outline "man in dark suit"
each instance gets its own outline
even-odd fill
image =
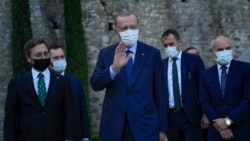
[[[75,140],[78,141],[88,141],[90,136],[89,126],[88,113],[87,108],[86,99],[83,87],[80,79],[76,77],[69,74],[70,73],[65,73],[65,71],[67,64],[65,55],[63,47],[59,45],[50,45],[49,47],[50,55],[51,67],[50,67],[52,71],[58,74],[64,75],[66,77],[70,80],[72,92],[73,92],[74,100],[74,105],[76,117],[76,136]]]
[[[201,141],[201,131],[200,124],[202,112],[201,111],[201,107],[199,101],[199,83],[200,73],[205,69],[204,64],[199,56],[185,53],[181,51],[181,40],[179,35],[177,31],[173,29],[167,29],[162,35],[161,40],[168,58],[163,60],[163,66],[165,74],[165,82],[167,83],[164,88],[167,88],[168,104],[168,126],[169,124],[167,135],[169,141]]]
[[[164,86],[163,69],[161,61],[160,51],[144,43],[137,41],[139,25],[137,17],[135,14],[129,11],[123,10],[115,18],[115,31],[121,41],[120,42],[105,48],[101,49],[94,72],[93,73],[90,82],[93,89],[97,91],[106,89],[105,95],[102,108],[102,113],[100,131],[100,136],[103,141],[156,141],[165,139],[166,125],[167,125],[166,120],[166,96]],[[130,51],[129,55],[125,54]]]
[[[44,40],[36,39],[31,39],[25,44],[24,48],[27,61],[32,65],[32,70],[23,75],[13,79],[9,83],[5,107],[4,130],[4,141],[53,141],[74,140],[74,125],[73,99],[69,81],[65,78],[49,71],[48,67],[50,63],[49,53],[47,44]]]
[[[209,121],[206,116],[207,115],[203,114],[203,117],[204,121],[203,119],[201,123],[202,133],[202,141],[207,141],[207,135],[208,129]],[[196,48],[192,46],[187,48],[183,51],[190,54],[199,55],[199,50]]]
[[[249,130],[250,132],[250,68],[250,64],[248,63],[233,60],[233,55],[232,51],[233,47],[228,37],[224,35],[218,35],[213,39],[211,43],[210,52],[216,60],[217,64],[216,64],[205,71],[201,74],[200,87],[200,100],[202,104],[203,109],[208,118],[210,122],[208,134],[208,141],[220,141],[224,140],[245,141],[249,141],[250,137]]]

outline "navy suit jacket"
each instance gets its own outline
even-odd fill
[[[196,125],[200,124],[201,114],[201,106],[199,100],[199,81],[201,72],[204,71],[205,67],[203,62],[199,56],[198,55],[194,55],[182,52],[181,61],[181,76],[182,90],[181,97],[184,111],[186,116],[191,125]],[[168,88],[168,64],[169,58],[167,58],[163,60],[163,64],[165,75],[165,79],[166,83],[165,88]],[[169,92],[167,89],[167,97],[169,96]]]
[[[55,74],[51,72],[49,86],[45,104],[43,107],[40,102],[37,94],[34,87],[32,75],[31,70],[25,74],[19,77],[12,79],[9,84],[5,106],[4,131],[4,141],[62,141],[66,139],[70,140],[74,140],[74,117],[71,115],[74,115],[73,106],[73,98],[68,79],[62,76]]]
[[[76,140],[80,140],[83,138],[90,138],[89,123],[87,106],[86,101],[86,99],[83,87],[80,79],[71,75],[67,73],[66,72],[64,76],[66,77],[70,80],[72,92],[74,97],[74,106],[76,117]]]
[[[240,136],[244,136],[244,133],[248,134],[250,127],[250,87],[250,64],[248,63],[232,60],[229,69],[226,81],[225,92],[224,97],[222,96],[222,92],[220,88],[220,85],[218,72],[217,65],[211,67],[202,73],[201,77],[200,86],[200,99],[203,108],[206,114],[209,119],[212,127],[213,120],[218,118],[222,118],[229,117],[233,122],[232,130],[234,134],[234,127],[248,126],[248,129],[243,129]],[[238,137],[235,134],[234,137]],[[244,140],[250,140],[248,138]]]
[[[102,115],[101,120],[100,135],[103,141],[117,141],[121,139],[123,128],[125,113],[127,114],[130,125],[131,131],[135,140],[152,141],[159,140],[159,131],[165,132],[167,124],[166,122],[167,112],[166,96],[164,86],[163,69],[161,61],[160,51],[159,50],[138,41],[137,44],[137,50],[135,55],[135,59],[131,74],[132,73],[130,85],[127,85],[126,78],[125,68],[122,68],[112,81],[109,69],[113,62],[114,54],[116,48],[118,44],[113,45],[109,47],[101,49],[96,66],[90,81],[93,89],[98,91],[106,89],[106,91],[102,107]]]

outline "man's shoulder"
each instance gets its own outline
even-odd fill
[[[32,78],[32,74],[31,71],[29,71],[25,73],[20,75],[13,78],[13,80],[19,81],[22,80],[20,81],[24,80],[28,80],[26,79],[30,77],[31,78]]]
[[[139,41],[137,42],[137,46],[143,46],[143,47],[152,51],[159,51],[159,48],[158,50],[155,46],[154,48],[153,46],[143,42]]]
[[[106,51],[110,52],[111,50],[115,50],[118,45],[118,43],[114,43],[116,44],[113,44],[109,46],[102,48],[101,49],[102,52],[106,52]]]
[[[80,78],[78,78],[78,77],[73,75],[69,73],[65,73],[65,77],[66,77],[71,81],[81,82]]]
[[[231,64],[233,65],[231,66],[243,66],[243,68],[248,68],[249,70],[250,66],[250,63],[237,60],[232,60]]]

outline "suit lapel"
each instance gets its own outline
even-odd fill
[[[48,91],[46,99],[45,104],[46,105],[50,99],[50,98],[53,94],[57,94],[53,91],[56,91],[57,88],[55,84],[56,84],[57,79],[60,79],[59,76],[55,76],[57,75],[55,74],[50,71],[50,78]]]
[[[25,77],[25,81],[27,81],[27,87],[29,87],[28,90],[30,90],[31,97],[35,100],[35,102],[40,104],[41,105],[40,101],[38,97],[38,95],[35,89],[32,75],[31,70],[30,73],[29,71]]]
[[[213,86],[211,87],[215,89],[215,92],[217,92],[220,99],[221,100],[223,101],[223,97],[220,83],[219,74],[218,70],[217,65],[214,65],[212,68],[211,74],[210,75],[211,77],[210,78],[212,81],[211,85]]]
[[[187,59],[185,53],[182,53],[181,62],[181,64],[180,69],[182,69],[178,71],[181,71],[181,80],[182,88],[180,89],[183,89],[186,77],[186,74],[188,70],[187,68],[187,64],[190,62],[186,62],[190,59]],[[189,71],[188,73],[190,73]]]
[[[137,45],[137,49],[136,51],[134,63],[131,73],[131,82],[128,84],[130,84],[129,88],[130,87],[133,85],[140,74],[141,70],[142,70],[146,59],[148,54],[147,53],[144,49],[140,43],[139,41]]]
[[[225,97],[230,87],[232,82],[233,82],[233,80],[236,76],[234,75],[236,75],[238,71],[235,69],[232,68],[239,68],[235,65],[237,65],[235,61],[232,60],[232,61],[229,68],[228,73],[226,80],[225,93]]]
[[[165,80],[166,84],[166,88],[168,88],[168,66],[169,58],[167,58],[163,60],[163,67],[164,75],[166,82]],[[168,94],[168,91],[167,92]]]

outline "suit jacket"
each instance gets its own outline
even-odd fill
[[[19,77],[12,79],[9,84],[5,106],[4,131],[4,141],[62,141],[66,139],[73,140],[74,138],[74,118],[72,115],[74,114],[73,109],[73,98],[70,87],[69,81],[65,77],[55,74],[51,72],[49,86],[45,104],[43,107],[40,102],[37,94],[34,87],[32,75],[31,70],[25,74]]]
[[[137,44],[137,50],[135,55],[135,59],[131,74],[132,74],[129,86],[126,81],[126,77],[125,68],[122,68],[119,73],[115,77],[113,81],[111,78],[109,69],[112,64],[115,50],[118,44],[105,48],[100,51],[96,67],[91,78],[90,82],[93,89],[98,91],[106,89],[106,91],[102,107],[102,113],[100,131],[100,135],[103,141],[117,141],[121,139],[125,114],[126,113],[134,139],[139,140],[148,141],[159,140],[159,131],[166,132],[166,96],[164,86],[163,71],[160,54],[159,50],[138,41]]]
[[[90,136],[89,125],[88,112],[87,108],[86,99],[83,87],[80,79],[71,75],[67,73],[66,72],[64,76],[68,78],[70,81],[72,91],[74,98],[74,106],[76,117],[76,140],[80,140],[83,138],[89,138]]]
[[[229,117],[233,122],[232,129],[234,133],[234,128],[242,127],[247,125],[249,127],[241,131],[241,135],[239,136],[244,136],[244,133],[249,132],[250,120],[250,80],[250,64],[234,60],[232,60],[229,68],[227,78],[226,80],[225,93],[223,98],[222,93],[220,86],[217,64],[211,67],[202,73],[201,77],[200,86],[200,100],[202,104],[204,110],[212,125],[214,119],[221,118]],[[238,137],[235,134],[234,137]],[[248,138],[244,140],[250,140]]]
[[[201,106],[199,100],[199,81],[201,72],[205,69],[204,63],[198,55],[194,55],[182,52],[181,61],[181,76],[182,90],[181,97],[184,111],[187,118],[191,125],[198,125],[200,124],[201,114]],[[168,88],[168,62],[169,58],[167,58],[163,60],[163,65],[165,74],[164,76],[166,83],[165,88]],[[169,92],[167,89],[167,97],[169,96]]]

